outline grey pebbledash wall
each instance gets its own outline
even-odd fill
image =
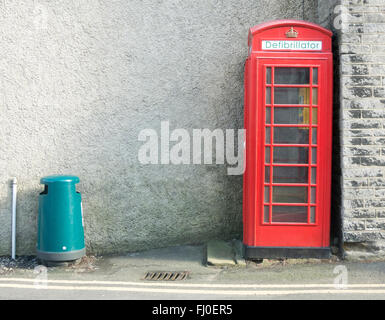
[[[159,132],[161,120],[169,121],[171,129],[182,128],[237,129],[243,127],[243,66],[247,53],[247,33],[249,27],[269,20],[289,18],[317,22],[317,1],[309,0],[208,0],[116,0],[28,1],[0,0],[1,75],[0,108],[0,255],[10,254],[10,179],[15,176],[19,182],[17,234],[17,254],[35,254],[38,195],[41,190],[40,177],[51,174],[74,174],[80,177],[78,188],[83,197],[87,253],[99,254],[125,252],[181,244],[201,243],[209,239],[240,237],[242,230],[242,176],[228,176],[225,165],[141,165],[137,158],[138,149],[143,143],[137,140],[140,130],[151,127]]]

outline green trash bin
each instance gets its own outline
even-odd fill
[[[79,183],[79,178],[75,176],[54,175],[56,176],[48,176],[41,179],[40,183],[45,185],[45,189],[39,196],[38,228],[37,245],[37,256],[40,260],[48,262],[61,262],[72,261],[85,256],[84,231],[81,198],[81,194],[76,191],[76,184]]]

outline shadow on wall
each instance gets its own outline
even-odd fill
[[[319,24],[329,29],[333,32],[332,42],[333,62],[333,133],[332,144],[332,171],[331,210],[331,215],[330,242],[332,246],[338,247],[338,254],[343,257],[344,253],[343,250],[342,217],[341,180],[341,155],[340,132],[341,107],[340,102],[340,68],[339,35],[339,31],[335,22],[340,22],[340,19],[335,20],[340,13],[340,9],[337,8],[341,1],[337,0],[323,0],[318,2],[318,6]]]
[[[332,151],[332,182],[331,211],[331,245],[338,247],[338,253],[342,258],[344,254],[343,245],[343,216],[341,181],[342,177],[341,164],[341,155],[340,128],[341,123],[340,86],[340,63],[339,42],[338,38],[335,34],[332,39],[334,64],[333,91],[333,133],[332,144],[333,142]]]

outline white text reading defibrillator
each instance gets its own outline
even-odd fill
[[[262,50],[303,50],[318,51],[322,50],[322,41],[303,41],[283,40],[263,40],[262,43]]]

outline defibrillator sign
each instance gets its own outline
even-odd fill
[[[280,40],[263,40],[262,43],[262,50],[289,50],[318,51],[322,50],[322,41],[312,41]]]

